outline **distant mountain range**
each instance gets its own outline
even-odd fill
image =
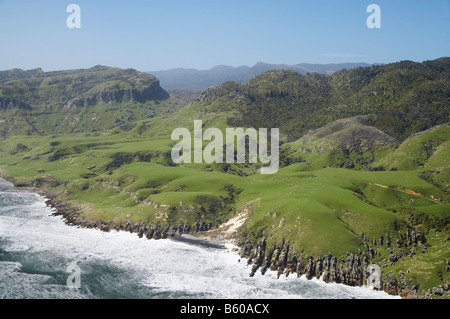
[[[308,73],[317,73],[330,75],[343,69],[351,69],[361,67],[368,67],[372,64],[362,63],[317,64],[311,64],[305,63],[293,65],[281,64],[271,64],[260,62],[251,67],[247,66],[234,67],[222,65],[216,66],[208,70],[201,70],[180,68],[158,71],[148,71],[159,79],[162,87],[167,90],[186,90],[195,92],[204,90],[212,86],[218,85],[228,81],[234,81],[244,83],[250,79],[265,72],[272,70],[292,70],[300,73],[304,75]]]

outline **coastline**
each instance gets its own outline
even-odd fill
[[[164,229],[158,225],[150,225],[128,222],[120,225],[116,224],[84,219],[79,214],[80,210],[58,200],[56,195],[51,190],[29,186],[16,186],[6,178],[0,176],[0,191],[2,183],[8,190],[21,190],[35,193],[44,198],[47,206],[55,210],[52,216],[61,216],[66,225],[84,228],[93,228],[108,232],[112,230],[136,233],[141,239],[144,235],[147,239],[171,239],[188,243],[216,249],[229,249],[248,261],[248,265],[253,265],[250,276],[254,276],[256,271],[260,270],[263,275],[268,270],[277,272],[278,279],[281,275],[287,276],[291,275],[304,276],[309,280],[315,278],[328,283],[335,283],[350,286],[367,286],[366,270],[368,262],[358,256],[351,253],[346,254],[346,260],[344,264],[339,264],[337,257],[329,255],[323,257],[302,256],[304,252],[297,258],[289,258],[289,244],[269,250],[266,246],[265,239],[261,238],[255,248],[247,240],[238,237],[238,230],[250,215],[249,205],[254,203],[248,203],[237,212],[235,216],[217,228],[213,229],[206,224],[198,223],[193,227],[186,225],[167,225]],[[404,299],[416,299],[421,297],[401,289],[396,282],[383,283],[382,289],[377,289],[394,296],[399,296]]]

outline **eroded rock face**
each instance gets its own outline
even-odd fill
[[[165,99],[169,97],[169,94],[161,88],[158,81],[155,81],[142,89],[128,89],[107,91],[103,91],[90,95],[85,95],[75,98],[60,106],[65,107],[79,107],[90,106],[99,104],[103,104],[127,102],[139,102],[143,103],[147,101],[158,99]]]
[[[8,97],[0,97],[0,109],[6,110],[15,108],[20,109],[31,110],[31,106],[26,103],[16,98]]]
[[[0,101],[0,109],[16,108],[29,109],[33,107],[43,108],[80,107],[102,104],[129,102],[142,102],[157,100],[163,100],[169,98],[169,94],[160,87],[160,82],[155,76],[132,69],[123,69],[99,66],[88,69],[68,70],[63,71],[45,72],[39,69],[19,72],[8,72],[15,75],[15,80],[20,82],[21,86],[11,85],[6,75],[4,83],[0,80],[2,87]]]
[[[387,277],[384,283],[383,284],[383,290],[390,294],[394,295],[398,295],[399,291],[398,290],[398,284],[397,280],[394,275],[390,272]]]
[[[277,271],[278,277],[283,274],[287,276],[291,274],[304,275],[307,279],[320,278],[326,282],[333,282],[353,286],[362,286],[368,284],[369,276],[368,268],[370,261],[370,257],[371,247],[367,247],[367,253],[361,251],[357,254],[349,252],[339,258],[330,254],[323,256],[316,257],[304,255],[302,250],[299,255],[292,251],[288,242],[284,243],[277,247],[268,247],[265,237],[258,239],[256,246],[252,245],[250,241],[241,239],[238,244],[241,248],[239,252],[241,257],[249,259],[249,264],[253,264],[250,274],[252,277],[259,269],[263,275],[269,269]],[[181,224],[175,225],[168,225],[163,228],[159,225],[150,225],[139,223],[126,222],[121,224],[106,223],[101,221],[87,220],[79,216],[79,210],[68,205],[57,201],[55,197],[49,196],[45,204],[57,210],[53,215],[63,216],[66,224],[89,228],[95,228],[105,231],[115,230],[135,233],[140,237],[156,240],[166,238],[170,238],[183,234],[196,233],[206,231],[212,228],[212,225],[202,222],[197,222],[194,226]],[[402,277],[404,273],[400,271],[400,279],[396,278],[391,271],[384,280],[379,283],[382,290],[389,294],[416,298],[417,287],[413,286],[409,287]],[[449,285],[442,285],[429,290],[426,295],[427,297],[436,296],[446,296],[450,295]],[[388,260],[395,262],[399,259],[412,254],[414,249],[392,252]],[[388,236],[384,236],[384,244],[389,245]],[[383,240],[377,241],[380,245]]]
[[[370,261],[371,259],[370,255],[377,255],[369,245],[366,253],[360,250],[357,254],[349,252],[340,257],[333,256],[329,254],[322,257],[316,257],[304,255],[302,250],[299,254],[290,249],[289,243],[283,243],[277,247],[268,247],[265,238],[260,238],[254,247],[249,241],[242,240],[239,244],[242,247],[240,251],[241,257],[249,259],[249,263],[253,265],[249,276],[253,276],[259,269],[263,275],[269,269],[273,271],[277,271],[278,277],[284,273],[287,277],[291,274],[297,274],[298,277],[304,276],[308,279],[319,278],[326,282],[333,282],[353,286],[365,286],[369,285],[373,287],[377,290],[382,290],[391,295],[397,295],[407,298],[418,298],[417,293],[417,287],[403,279],[404,272],[400,271],[400,278],[398,278],[391,272],[385,277],[373,281],[371,277],[373,266]],[[428,296],[445,296],[450,295],[449,285],[443,285],[429,291]],[[391,254],[390,258],[397,261],[400,258],[404,258],[409,256],[413,253],[414,249],[408,249],[395,252]],[[376,244],[380,245],[382,244],[389,245],[388,236],[384,236],[382,240],[378,240]],[[365,235],[360,238],[364,239]],[[400,244],[405,245],[401,241]]]
[[[57,211],[51,215],[56,216],[62,216],[66,224],[86,228],[95,228],[107,232],[111,230],[122,231],[127,231],[131,233],[136,233],[140,238],[155,239],[155,240],[175,237],[183,234],[196,233],[209,230],[213,226],[204,222],[197,222],[194,226],[182,224],[174,225],[168,225],[163,228],[159,225],[150,225],[142,223],[135,223],[128,221],[120,224],[116,224],[111,222],[108,223],[100,221],[88,220],[79,216],[79,209],[70,206],[57,200],[55,196],[41,193],[47,197],[46,205],[56,210]]]

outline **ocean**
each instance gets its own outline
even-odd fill
[[[93,229],[86,229],[66,225],[61,217],[50,216],[54,211],[45,205],[45,198],[29,191],[16,189],[3,181],[0,185],[0,298],[5,299],[157,299],[314,299],[318,298],[335,299],[368,299],[399,298],[364,287],[354,287],[324,282],[318,279],[309,280],[295,275],[277,277],[275,272],[268,271],[264,276],[257,272],[253,278],[249,276],[251,268],[230,246],[212,247],[173,239],[149,240],[127,232],[112,231],[108,233]]]

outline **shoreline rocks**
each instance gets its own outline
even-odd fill
[[[279,247],[268,247],[265,238],[260,238],[255,248],[248,240],[240,238],[237,243],[240,257],[248,259],[248,263],[253,265],[250,276],[254,276],[258,270],[264,275],[267,270],[277,271],[278,276],[296,274],[298,278],[303,275],[308,279],[316,278],[328,283],[337,283],[352,286],[367,286],[369,278],[367,268],[373,255],[373,251],[369,245],[368,256],[360,251],[356,254],[349,252],[339,258],[330,254],[322,257],[316,257],[305,255],[303,251],[297,253],[291,249],[289,243],[284,243]],[[33,191],[46,198],[45,204],[49,207],[55,209],[53,216],[62,216],[67,225],[85,228],[93,228],[108,232],[112,230],[136,233],[140,238],[153,239],[167,239],[184,234],[194,234],[207,231],[212,229],[212,225],[202,222],[191,225],[182,224],[165,226],[136,223],[129,221],[119,224],[83,219],[79,214],[80,210],[58,200],[56,195],[47,190],[34,188],[28,191]],[[403,298],[422,298],[417,296],[417,288],[413,285],[409,290],[402,281],[398,281],[391,271],[381,283],[381,289],[391,295],[397,295]],[[430,290],[424,297],[450,295],[449,287],[445,286]],[[407,252],[398,252],[391,255],[390,259],[395,260],[416,253],[412,249]],[[384,240],[388,247],[391,243],[389,237],[385,235]]]
[[[313,278],[321,279],[325,282],[342,284],[350,286],[368,286],[371,275],[369,271],[371,266],[370,257],[370,249],[367,255],[361,251],[357,254],[348,252],[343,256],[339,257],[328,254],[324,256],[315,257],[304,254],[303,250],[299,253],[294,252],[290,247],[289,243],[282,243],[280,246],[268,247],[265,238],[260,238],[254,248],[248,240],[242,239],[237,245],[242,248],[239,253],[242,258],[247,258],[249,262],[252,266],[250,276],[254,276],[258,270],[263,274],[269,269],[277,272],[278,278],[282,275],[288,276],[295,273],[297,277],[304,276],[309,280]],[[399,280],[390,272],[384,280],[381,277],[379,282],[372,286],[377,290],[381,290],[391,295],[395,295],[404,298],[419,298],[415,287],[408,288],[403,280]],[[429,294],[439,295],[445,289],[436,289]]]
[[[155,239],[155,240],[172,238],[184,234],[194,234],[200,232],[211,230],[212,225],[204,222],[198,222],[193,225],[182,224],[161,226],[157,224],[153,225],[128,221],[124,223],[118,224],[110,222],[108,223],[101,221],[89,220],[79,216],[79,208],[75,208],[68,204],[58,201],[55,195],[41,189],[36,191],[40,195],[46,198],[45,205],[56,210],[51,216],[61,216],[67,225],[85,228],[93,228],[108,232],[112,230],[121,231],[127,231],[131,233],[136,233],[140,238]]]

